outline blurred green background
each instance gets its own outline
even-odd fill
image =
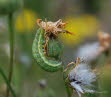
[[[75,53],[79,46],[85,43],[89,42],[89,43],[94,41],[97,40],[97,32],[101,30],[107,32],[111,32],[111,10],[110,12],[111,6],[111,0],[24,0],[22,4],[22,7],[18,10],[14,12],[14,24],[13,26],[15,30],[15,42],[14,53],[15,51],[14,58],[14,69],[13,76],[12,85],[18,96],[19,97],[67,97],[67,95],[62,77],[62,73],[63,72],[59,71],[55,73],[50,73],[46,72],[43,70],[38,66],[33,58],[32,53],[32,43],[38,27],[36,23],[36,19],[41,19],[45,20],[46,19],[50,21],[57,21],[58,19],[62,19],[63,21],[68,23],[65,29],[74,33],[76,34],[74,36],[63,34],[60,35],[60,39],[61,41],[65,46],[64,54],[62,59],[65,64],[70,63],[68,62],[74,61],[75,55]],[[9,65],[10,50],[9,43],[9,33],[8,28],[7,15],[2,15],[1,13],[0,18],[0,65],[7,75],[8,75]],[[111,68],[107,67],[111,67],[111,63],[110,65],[106,65],[103,70],[103,75],[100,81],[102,85],[101,84],[102,90],[104,90],[108,92],[108,93],[103,95],[101,94],[100,93],[100,97],[111,97],[111,77],[110,72]],[[0,97],[4,97],[6,89],[6,85],[2,77],[0,75]],[[40,86],[40,81],[42,81],[43,80],[47,81],[46,82],[46,89],[41,89],[44,88]],[[45,93],[46,93],[45,96],[41,95]],[[0,0],[0,2],[3,1],[5,0]]]

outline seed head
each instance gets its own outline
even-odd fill
[[[80,64],[76,65],[76,67],[70,71],[69,76],[68,74],[68,78],[70,82],[71,87],[76,90],[77,94],[78,92],[79,97],[81,97],[81,94],[88,93],[95,93],[96,91],[91,89],[93,85],[92,83],[96,81],[96,73],[92,71],[90,67],[86,64]]]

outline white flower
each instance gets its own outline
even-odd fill
[[[76,90],[79,96],[80,97],[81,97],[81,94],[88,93],[94,93],[97,91],[90,89],[93,85],[92,86],[92,82],[95,82],[96,80],[96,75],[87,64],[79,64],[72,70],[71,71],[68,76],[69,80],[70,80],[70,84],[72,87],[73,88]]]
[[[95,60],[100,54],[100,46],[98,42],[94,42],[96,43],[86,44],[84,45],[79,48],[77,52],[77,56],[75,57],[79,57],[88,62]]]

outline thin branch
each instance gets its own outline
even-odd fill
[[[6,76],[1,68],[0,69],[0,73],[2,77],[3,77],[6,84],[7,84],[8,88],[11,92],[13,97],[17,97],[15,93],[10,84]]]
[[[8,79],[10,84],[11,82],[13,73],[13,69],[14,57],[14,33],[13,20],[13,14],[11,12],[8,17],[9,22],[8,20],[9,26],[9,30],[10,44],[10,59],[9,68],[9,72]],[[9,89],[7,87],[6,96],[7,97],[9,97]]]

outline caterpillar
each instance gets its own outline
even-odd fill
[[[59,70],[61,68],[62,62],[57,61],[53,59],[49,58],[45,56],[45,52],[43,51],[45,51],[43,46],[45,42],[44,33],[43,29],[40,28],[40,30],[39,28],[36,34],[35,39],[33,43],[32,52],[33,50],[33,55],[37,62],[44,70],[52,72]]]
[[[49,72],[55,72],[61,69],[62,67],[62,62],[60,60],[60,56],[63,50],[63,47],[59,42],[57,38],[58,34],[61,32],[65,32],[65,31],[61,29],[64,25],[66,23],[62,23],[62,21],[60,20],[56,22],[39,22],[42,20],[38,20],[37,22],[40,27],[37,31],[36,34],[35,38],[33,42],[32,51],[34,57],[37,63],[38,64],[42,67],[41,68]]]

